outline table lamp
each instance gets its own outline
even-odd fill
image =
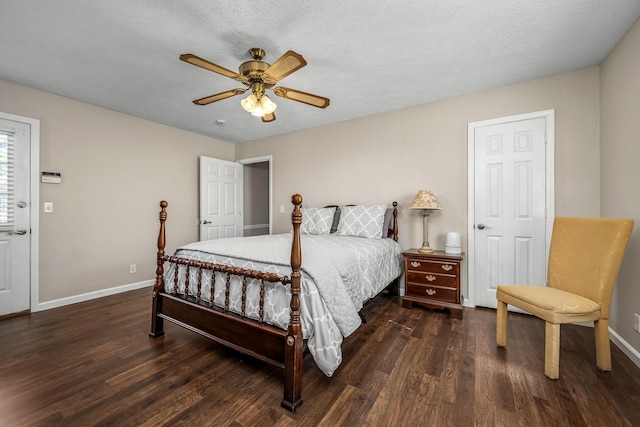
[[[435,251],[429,246],[428,237],[428,218],[431,210],[437,210],[441,209],[440,205],[435,196],[430,190],[420,190],[410,205],[408,209],[419,209],[423,210],[423,240],[422,247],[418,249],[418,252],[423,253],[432,253]]]

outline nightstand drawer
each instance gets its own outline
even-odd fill
[[[406,280],[410,283],[444,287],[455,288],[457,287],[457,276],[435,274],[426,272],[406,271]]]
[[[412,297],[429,298],[427,299],[436,300],[453,303],[458,303],[457,294],[457,290],[454,288],[443,288],[435,286],[422,285],[411,283],[407,283],[406,295]]]
[[[456,263],[427,261],[413,258],[408,258],[406,264],[407,270],[430,272],[435,273],[450,274],[454,276],[458,274],[458,264]]]

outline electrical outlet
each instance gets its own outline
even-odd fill
[[[634,314],[634,330],[639,333],[640,333],[640,315],[636,314]]]
[[[137,268],[136,264],[131,264],[130,267],[130,272],[131,274],[136,273],[137,269]]]

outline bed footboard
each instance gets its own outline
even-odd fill
[[[302,217],[300,209],[302,197],[297,194],[291,197],[294,208],[292,213],[293,235],[291,254],[291,276],[281,276],[274,274],[200,261],[196,261],[165,255],[166,239],[165,223],[167,218],[166,208],[168,204],[165,200],[160,203],[161,210],[159,215],[160,225],[158,240],[156,275],[152,301],[152,315],[150,336],[157,337],[164,335],[163,323],[165,319],[212,339],[220,343],[284,369],[284,394],[281,406],[293,412],[302,404],[301,387],[303,349],[304,344],[300,319],[301,256],[300,227]],[[286,331],[264,323],[263,317],[265,288],[275,282],[291,285],[290,320]],[[216,272],[226,275],[225,301],[221,307],[215,306],[212,295],[207,302],[201,298],[202,280],[202,270],[210,270],[212,275]],[[246,291],[248,278],[260,280],[260,309],[259,320],[248,318],[245,312],[247,297]],[[230,312],[229,297],[232,276],[239,276],[242,281],[241,313]],[[164,270],[165,261],[174,264],[176,275],[173,288],[170,292],[165,291]],[[178,293],[177,274],[180,265],[187,269],[185,289],[184,293]],[[197,268],[197,295],[189,295],[189,271]]]

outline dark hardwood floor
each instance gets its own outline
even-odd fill
[[[279,407],[282,396],[281,370],[241,355],[173,324],[166,324],[166,336],[156,339],[148,337],[152,291],[143,289],[88,302],[0,321],[0,426],[91,426],[95,425],[286,426],[302,425],[351,426],[640,426],[640,369],[612,344],[613,372],[605,373],[596,370],[592,328],[568,325],[562,327],[560,379],[553,381],[544,377],[544,322],[529,316],[511,314],[509,320],[509,341],[506,350],[495,346],[495,311],[486,309],[465,309],[463,320],[449,318],[446,314],[419,308],[403,309],[398,299],[383,294],[363,309],[368,322],[344,342],[344,362],[332,378],[325,377],[314,365],[312,357],[304,358],[303,405],[294,415]]]

